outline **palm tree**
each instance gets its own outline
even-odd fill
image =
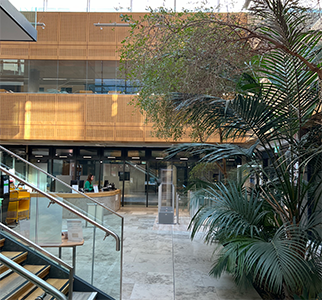
[[[244,182],[209,184],[208,188],[199,191],[196,198],[201,205],[190,225],[193,239],[198,231],[205,230],[205,241],[209,243],[218,242],[222,247],[211,271],[214,276],[220,276],[224,270],[233,273],[238,282],[250,281],[258,287],[271,293],[290,299],[303,293],[305,287],[308,294],[314,297],[321,291],[322,269],[321,255],[322,239],[321,229],[322,189],[322,155],[321,90],[322,70],[321,55],[322,51],[321,40],[322,32],[310,29],[311,14],[305,9],[298,6],[298,1],[266,0],[256,0],[250,9],[259,19],[255,37],[260,38],[259,44],[266,47],[267,51],[254,59],[253,64],[256,68],[256,76],[244,74],[240,82],[240,90],[231,101],[204,96],[195,96],[183,101],[178,96],[175,100],[182,114],[203,121],[202,128],[208,128],[209,134],[220,129],[223,137],[234,140],[241,138],[248,140],[253,146],[246,148],[231,144],[210,145],[204,144],[184,144],[169,150],[170,155],[182,151],[189,151],[195,154],[203,154],[203,162],[213,162],[238,155],[244,157],[244,167],[258,178],[257,183],[246,186]],[[205,194],[213,200],[211,205],[201,206]],[[263,158],[267,162],[264,167]]]

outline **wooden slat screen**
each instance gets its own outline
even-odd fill
[[[12,142],[23,141],[41,140],[46,141],[70,141],[93,142],[135,142],[139,143],[156,142],[175,142],[151,136],[152,125],[144,123],[144,118],[132,105],[128,105],[131,95],[121,95],[117,94],[113,95],[71,94],[52,94],[0,93],[0,140],[11,140]],[[187,134],[179,142],[190,142],[190,138]],[[215,136],[210,142],[219,142],[219,138]]]
[[[117,50],[121,43],[128,33],[129,28],[119,27],[102,27],[102,28],[94,26],[94,23],[121,23],[120,13],[96,13],[74,12],[37,12],[37,22],[46,24],[43,26],[37,26],[38,38],[37,43],[20,43],[0,42],[0,59],[6,58],[23,59],[35,59],[84,60],[112,60],[119,59],[119,54]],[[137,18],[144,14],[132,13],[133,17]],[[34,15],[26,13],[32,23]]]

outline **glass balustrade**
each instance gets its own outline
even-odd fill
[[[98,192],[94,194],[96,198],[91,198],[84,194],[77,191],[67,184],[46,173],[39,168],[18,158],[4,148],[0,146],[0,166],[15,176],[10,177],[10,201],[6,222],[13,225],[13,229],[37,244],[45,248],[55,255],[61,254],[62,260],[72,264],[75,258],[75,275],[116,299],[121,299],[121,277],[123,222],[123,218],[109,208],[120,201],[119,190],[103,193],[101,198]],[[74,247],[58,247],[66,241],[76,243],[76,254],[72,251]],[[120,242],[120,251],[116,251],[117,247],[117,241],[113,236],[118,235]],[[66,240],[62,239],[62,233],[70,235]],[[53,192],[58,185],[63,192]],[[44,193],[54,198],[49,199]],[[87,221],[80,215],[87,216]],[[113,234],[107,236],[110,230]],[[96,222],[96,226],[91,221]]]

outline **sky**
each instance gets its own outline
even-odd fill
[[[150,5],[153,8],[164,6],[173,9],[176,7],[176,11],[182,11],[183,7],[190,10],[201,6],[204,1],[186,0],[27,0],[9,0],[20,11],[63,11],[86,12],[88,4],[89,6],[89,11],[94,12],[105,11],[103,12],[122,11],[130,11],[131,6],[133,12],[145,12]],[[209,0],[205,7],[217,7],[220,3],[220,11],[225,12],[233,12],[240,11],[243,5],[245,0]]]

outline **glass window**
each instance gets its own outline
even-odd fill
[[[151,154],[153,158],[159,159],[163,159],[166,155],[167,154],[163,151],[152,150]]]
[[[119,173],[124,171],[123,170],[123,162],[121,161],[116,160],[114,161],[103,161],[102,168],[103,175],[102,173],[101,187],[108,185],[106,184],[114,185],[114,187],[118,189],[122,189],[122,182],[120,179]]]
[[[80,155],[84,157],[82,158],[90,158],[94,156],[98,156],[98,149],[89,148],[87,149],[80,149]]]
[[[61,82],[61,79],[58,79],[58,61],[42,60],[29,60],[26,66],[26,75],[28,82],[26,82],[28,89],[24,92],[38,93],[36,92],[55,93],[59,93],[59,82]]]
[[[34,155],[36,158],[37,156],[41,157],[45,156],[49,156],[49,148],[33,148],[31,152],[33,156]]]
[[[126,156],[131,157],[132,157],[132,159],[136,158],[145,157],[145,150],[128,150],[128,155]]]
[[[25,89],[24,73],[25,71],[25,61],[23,60],[15,60],[3,59],[5,60],[0,60],[0,89],[2,90],[16,92],[23,92]]]
[[[99,161],[87,160],[79,160],[76,169],[76,180],[84,180],[84,184],[87,180],[87,178],[89,174],[95,175],[94,176],[93,185],[99,184],[100,177],[99,174],[100,167],[100,163]]]
[[[122,155],[121,150],[115,150],[108,149],[104,150],[104,157],[112,158],[121,157]]]
[[[60,148],[55,150],[55,156],[58,157],[63,158],[72,157],[73,155],[73,149],[64,148]]]
[[[67,61],[59,61],[58,85],[58,90],[62,93],[87,93],[93,91],[89,91],[87,81],[87,61],[71,61],[65,60]]]

